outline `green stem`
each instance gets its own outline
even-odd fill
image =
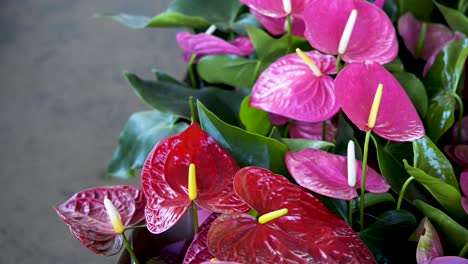
[[[326,141],[326,121],[323,121],[322,124],[322,132],[321,130],[322,141]]]
[[[400,192],[399,197],[397,203],[397,208],[395,209],[399,210],[401,206],[402,201],[407,188],[412,180],[414,180],[414,178],[415,177],[411,176],[405,182]]]
[[[457,93],[453,93],[452,95],[455,99],[457,102],[459,106],[459,116],[457,134],[457,140],[460,145],[462,142],[462,124],[464,108],[462,99],[461,99]]]
[[[427,33],[427,23],[423,22],[422,21],[421,32],[419,36],[417,45],[415,51],[415,55],[416,59],[420,58],[424,47],[424,43],[426,39]]]
[[[292,18],[289,14],[287,17],[287,32],[288,46],[287,53],[288,55],[291,51],[292,45]]]
[[[193,201],[192,203],[192,215],[194,230],[195,234],[198,230],[198,216],[196,204]]]
[[[191,82],[192,87],[194,88],[198,88],[198,83],[195,75],[194,64],[195,61],[197,56],[196,54],[193,54],[190,59],[188,64],[188,68]]]
[[[336,61],[336,74],[338,74],[341,69],[341,59],[340,55],[338,55]]]
[[[193,97],[194,96],[190,96],[189,99],[189,104],[191,116],[191,121],[192,123],[198,121],[196,120],[195,107]]]
[[[464,247],[462,249],[458,255],[460,257],[465,257],[467,255],[468,251],[468,243],[465,243]]]
[[[365,197],[366,176],[367,172],[367,162],[368,156],[369,142],[371,131],[366,132],[363,153],[362,169],[361,184],[360,205],[360,226],[362,231],[364,228],[364,217]]]
[[[348,207],[348,220],[349,226],[353,227],[352,226],[352,222],[354,221],[352,221],[353,205],[354,200],[352,198],[349,202]]]
[[[129,253],[135,264],[139,264],[138,258],[137,258],[135,253],[132,248],[124,233],[122,233],[123,240],[125,248],[126,248]]]

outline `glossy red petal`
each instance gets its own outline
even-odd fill
[[[314,140],[322,140],[322,132],[323,122],[318,122],[314,123],[297,121],[292,121],[289,128],[289,133],[291,138],[300,138]],[[328,120],[326,121],[326,141],[333,142],[335,138],[337,128]]]
[[[305,36],[313,47],[323,52],[334,55],[338,53],[338,48],[340,40],[350,14],[353,9],[357,9],[357,19],[347,48],[342,57],[344,61],[350,63],[371,61],[383,64],[390,62],[397,56],[398,50],[398,45],[394,28],[388,17],[381,9],[374,5],[365,1],[359,0],[337,0],[333,1],[325,0],[316,0],[307,6],[304,12],[304,20],[306,28]]]
[[[64,203],[56,208],[56,211],[59,215],[69,227],[73,235],[85,246],[94,253],[104,255],[112,255],[118,253],[122,246],[122,238],[120,234],[115,233],[114,229],[107,214],[104,204],[104,198],[110,199],[118,211],[125,227],[128,227],[140,224],[144,221],[143,212],[145,201],[143,194],[139,189],[131,186],[114,186],[110,187],[102,187],[85,190],[77,193]]]
[[[142,188],[148,200],[145,211],[148,230],[153,233],[159,233],[163,232],[175,224],[191,205],[188,195],[188,169],[190,164],[194,163],[196,167],[196,176],[198,195],[195,203],[204,209],[217,212],[245,211],[249,208],[233,193],[232,180],[239,167],[232,157],[212,138],[200,129],[198,124],[194,123],[182,133],[160,141],[150,153],[144,165],[142,172]]]
[[[322,263],[334,261],[341,263],[374,263],[373,256],[355,233],[347,224],[332,213],[319,201],[300,187],[291,183],[283,176],[274,174],[266,169],[251,167],[247,167],[240,170],[236,175],[234,181],[235,189],[239,196],[261,215],[278,209],[285,208],[289,210],[287,214],[264,224],[260,224],[255,217],[248,214],[238,213],[222,215],[215,220],[211,227],[208,237],[209,248],[218,259],[236,261],[243,263]]]
[[[197,232],[194,236],[193,240],[187,251],[184,259],[183,264],[201,263],[205,261],[210,261],[214,256],[210,251],[208,247],[207,237],[210,226],[211,227],[212,222],[221,214],[213,213],[206,220],[199,228]]]
[[[316,193],[330,197],[341,199],[349,200],[358,196],[357,191],[361,184],[362,165],[362,161],[356,161],[357,177],[356,186],[353,188],[348,185],[347,176],[347,157],[338,155],[315,149],[305,149],[299,152],[288,152],[285,159],[289,172],[299,185]],[[366,190],[375,193],[383,193],[388,191],[390,187],[385,181],[383,177],[368,166],[366,182]]]
[[[330,76],[326,75],[334,72],[336,62],[334,56],[320,54],[319,52],[314,51],[304,53],[314,61],[317,66],[324,74],[318,78],[297,54],[292,54],[282,57],[267,68],[261,75],[257,81],[253,89],[250,104],[255,107],[275,114],[306,122],[318,122],[328,119],[338,112],[339,108],[334,93],[333,80]]]
[[[368,131],[370,130],[367,124],[369,115],[377,87],[381,82],[383,85],[383,90],[381,102],[378,112],[375,126],[372,130],[380,136],[389,140],[400,142],[407,141],[412,141],[421,138],[426,134],[422,123],[410,99],[397,80],[382,66],[376,63],[370,63],[362,64],[355,63],[347,66],[339,73],[335,80],[335,90],[337,99],[348,118],[362,131]]]

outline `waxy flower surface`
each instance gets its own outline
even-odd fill
[[[360,0],[317,0],[311,2],[306,8],[304,12],[304,20],[306,28],[305,37],[315,49],[329,54],[340,55],[343,61],[350,63],[371,61],[383,64],[390,62],[397,56],[398,46],[395,30],[387,15],[378,7],[366,1]],[[353,10],[356,16],[354,23],[348,23],[349,18]],[[347,34],[344,34],[345,28],[349,24]]]
[[[374,258],[355,232],[343,221],[326,208],[320,201],[300,187],[290,182],[283,176],[274,174],[266,169],[254,167],[247,167],[238,171],[234,179],[234,188],[236,193],[260,215],[258,220],[250,214],[242,213],[223,214],[214,221],[208,234],[208,244],[211,251],[219,260],[237,261],[243,263],[375,263]],[[287,211],[283,215],[262,224],[260,220],[263,216],[278,210]]]
[[[386,139],[399,142],[408,141],[412,141],[421,138],[425,135],[424,127],[411,101],[406,93],[399,83],[384,67],[377,63],[352,63],[345,67],[338,75],[335,80],[335,91],[338,102],[348,118],[361,130],[366,132],[372,130],[378,135]],[[369,117],[377,89],[380,84],[384,85],[379,108],[375,124],[371,129],[368,125]]]
[[[209,251],[207,239],[209,230],[213,221],[221,214],[213,213],[207,218],[199,228],[197,232],[194,236],[193,240],[186,253],[184,260],[182,264],[200,263],[206,261],[210,261],[215,256]]]
[[[356,161],[357,176],[356,183],[356,187],[351,187],[348,185],[347,164],[347,160],[345,156],[337,155],[320,150],[314,149],[305,149],[299,152],[288,152],[286,155],[286,164],[291,175],[296,181],[300,185],[316,193],[330,197],[341,199],[349,200],[358,196],[357,189],[361,185],[362,161]],[[385,181],[384,178],[371,168],[367,169],[366,190],[375,193],[383,193],[388,191],[390,187]]]
[[[123,239],[121,234],[115,231],[105,207],[104,200],[107,198],[114,205],[118,212],[121,221],[124,227],[129,227],[144,224],[144,208],[146,200],[141,190],[135,187],[121,185],[123,186],[102,187],[85,190],[77,193],[64,203],[54,209],[69,227],[72,233],[83,245],[96,254],[107,255],[113,255],[119,252],[123,244]]]
[[[303,53],[316,65],[318,72],[314,72],[304,60],[297,54],[291,54],[281,58],[269,66],[259,77],[252,91],[250,103],[252,106],[263,110],[272,113],[300,121],[309,122],[319,122],[328,119],[338,112],[339,106],[335,98],[335,92],[333,84],[333,78],[327,75],[336,73],[336,61],[334,57],[330,55],[325,55],[315,51]]]
[[[235,211],[242,212],[249,209],[233,191],[232,180],[239,167],[229,153],[223,149],[214,139],[200,129],[196,123],[193,124],[183,132],[160,141],[149,154],[142,171],[142,188],[148,201],[145,210],[145,214],[148,230],[153,233],[162,233],[177,222],[187,210],[193,202],[203,209],[215,212],[230,212]],[[190,164],[195,164],[196,174],[197,197],[193,201],[189,198],[188,173]]]

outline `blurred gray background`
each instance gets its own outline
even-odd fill
[[[67,227],[52,208],[65,201],[77,191],[96,186],[126,183],[139,186],[139,178],[128,182],[115,180],[108,183],[104,179],[106,166],[117,144],[119,134],[130,114],[147,108],[133,93],[121,76],[123,69],[137,73],[145,78],[151,78],[151,67],[157,67],[179,78],[185,70],[175,40],[176,30],[160,29],[130,30],[112,21],[93,18],[93,14],[99,12],[124,12],[152,16],[165,10],[170,0],[111,0],[0,0],[0,7],[0,181],[0,263],[116,263],[117,257],[104,257],[95,255],[82,246],[70,233]]]

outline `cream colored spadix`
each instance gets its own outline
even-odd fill
[[[189,199],[193,201],[194,200],[197,198],[197,190],[196,175],[196,171],[195,164],[191,163],[189,167],[188,184],[188,191]]]
[[[322,73],[315,63],[298,48],[297,47],[296,52],[300,57],[309,67],[316,76],[319,77],[323,74]]]
[[[375,94],[371,110],[369,115],[368,122],[368,126],[370,129],[374,128],[375,125],[378,112],[382,96],[383,88],[383,84],[379,84]]]
[[[209,34],[209,35],[213,34],[216,30],[217,29],[215,25],[214,24],[210,26],[205,32],[205,34]]]
[[[338,54],[342,55],[343,54],[344,54],[348,46],[351,36],[357,17],[357,10],[353,9],[350,14],[347,22],[341,37],[338,48]]]
[[[291,0],[284,0],[282,1],[284,10],[288,15],[292,12],[292,7]]]
[[[258,222],[261,224],[264,224],[275,219],[285,215],[288,213],[288,209],[287,208],[283,208],[283,209],[276,210],[269,213],[267,213],[263,215],[258,218]]]
[[[347,150],[347,167],[348,175],[347,173],[348,179],[348,185],[353,188],[354,188],[356,184],[357,172],[356,167],[355,148],[354,143],[351,139],[348,143]]]
[[[104,203],[106,210],[111,222],[114,229],[116,233],[121,234],[123,233],[124,229],[124,227],[121,220],[119,212],[117,210],[112,202],[107,197],[104,199]]]

